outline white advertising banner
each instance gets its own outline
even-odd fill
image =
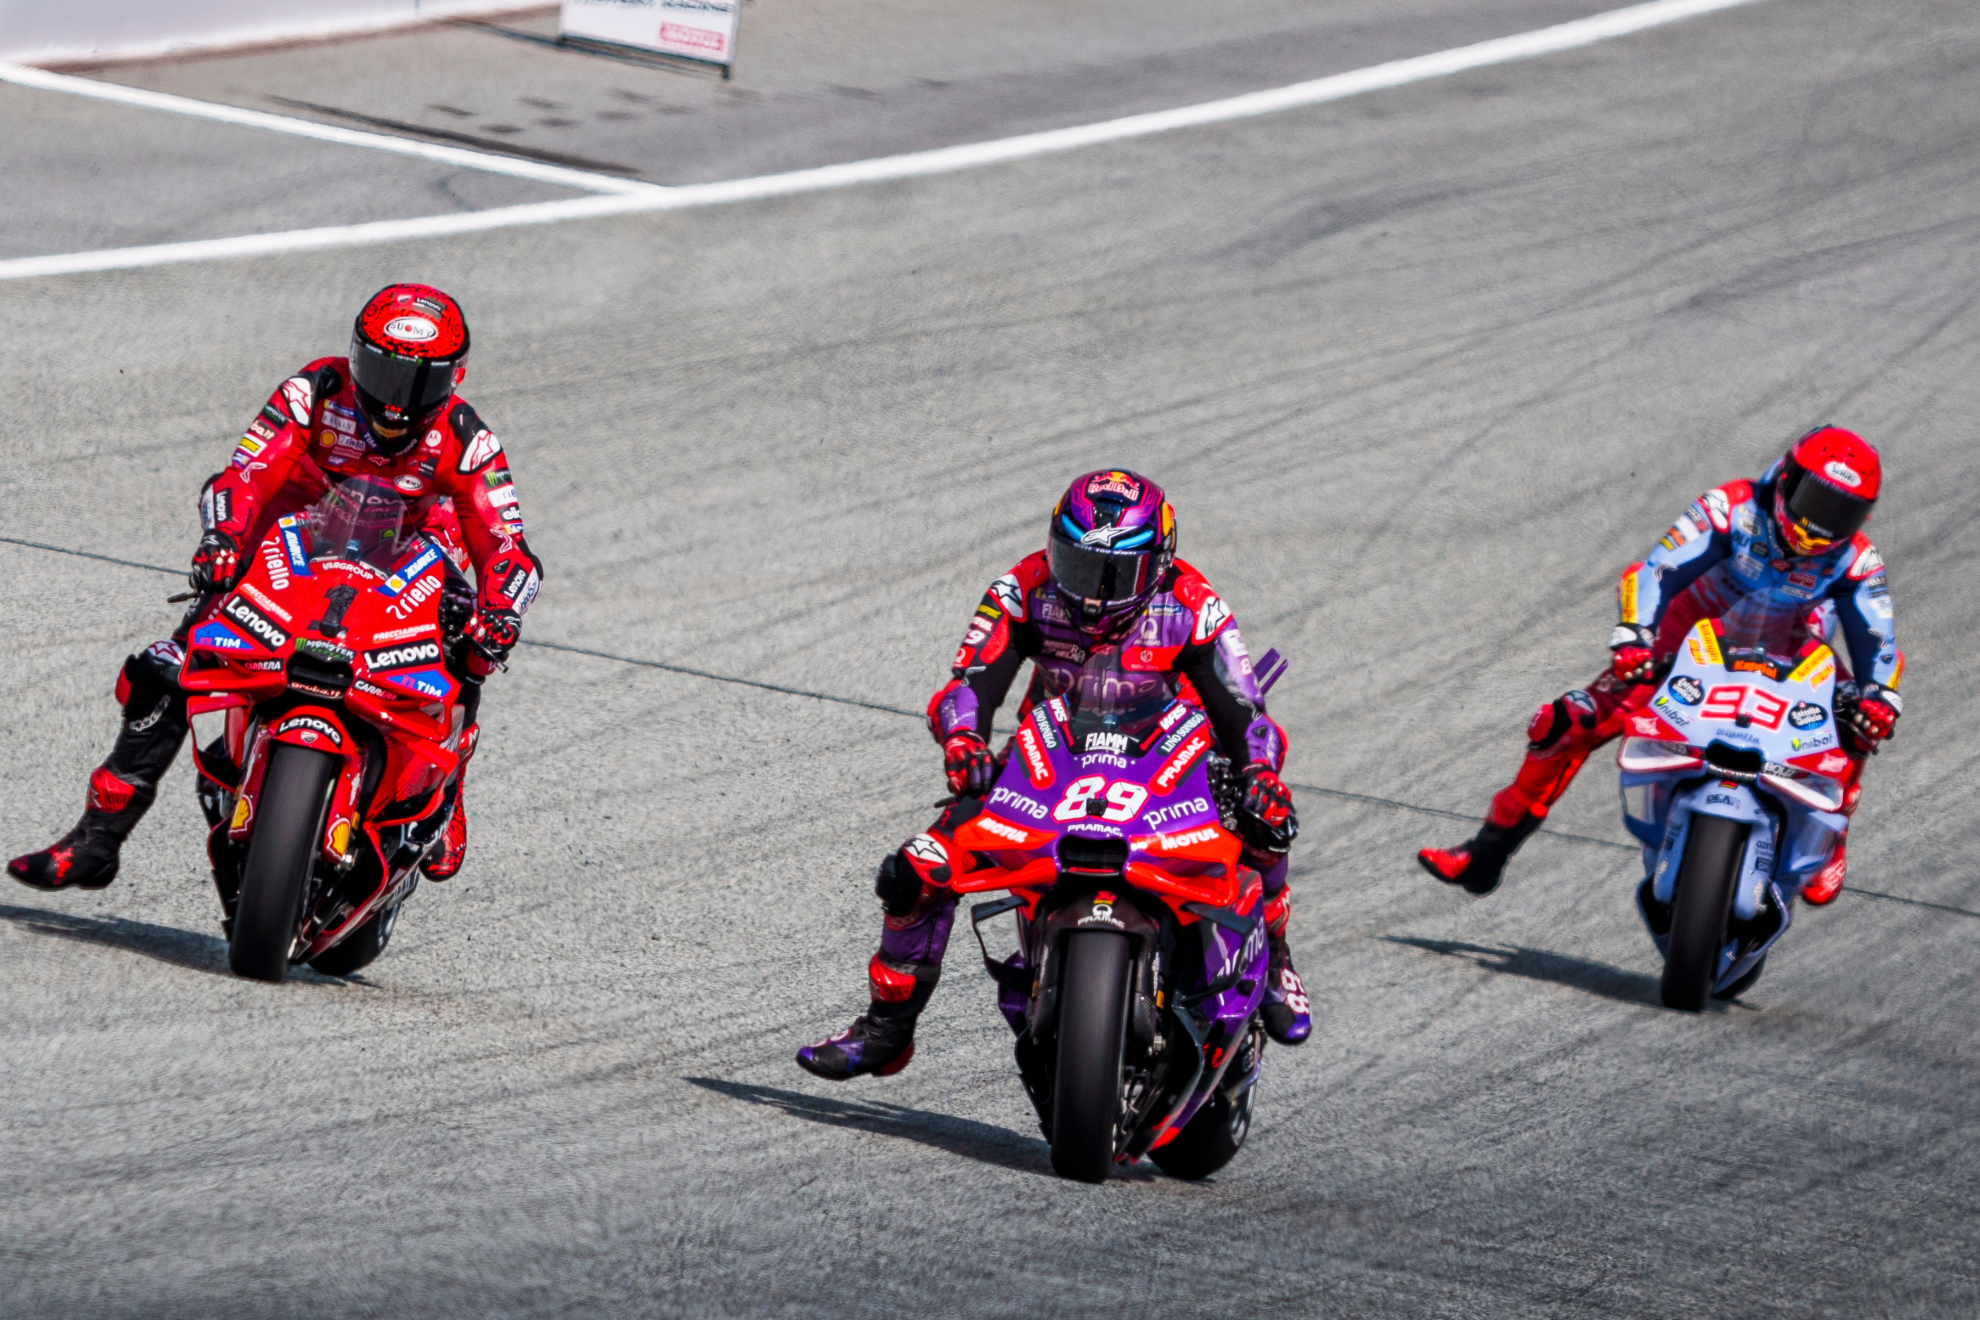
[[[561,0],[560,31],[563,36],[605,42],[727,66],[733,64],[741,0]]]

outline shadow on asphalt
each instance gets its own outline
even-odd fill
[[[776,1109],[784,1114],[833,1127],[847,1128],[903,1139],[1016,1172],[1052,1176],[1048,1147],[1042,1139],[1026,1138],[996,1126],[879,1101],[844,1101],[776,1088],[708,1077],[683,1077],[686,1082],[744,1102]]]
[[[174,966],[208,974],[231,978],[227,943],[219,937],[115,917],[99,918],[13,905],[0,905],[0,918],[35,934],[126,950]],[[329,977],[301,964],[291,969],[290,980],[329,985],[364,984],[356,978]]]
[[[1498,948],[1454,941],[1397,936],[1381,936],[1384,941],[1450,957],[1459,957],[1482,969],[1576,988],[1592,995],[1625,1003],[1661,1007],[1659,977],[1624,970],[1598,962],[1521,946]]]

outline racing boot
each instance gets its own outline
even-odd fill
[[[939,981],[940,964],[898,962],[876,952],[868,967],[872,997],[867,1012],[857,1017],[847,1029],[823,1041],[800,1048],[795,1057],[799,1066],[819,1077],[839,1081],[866,1074],[889,1077],[905,1068],[913,1057],[915,1024]]]
[[[1451,849],[1430,848],[1419,851],[1417,858],[1425,869],[1440,880],[1459,886],[1475,896],[1484,896],[1494,891],[1500,883],[1505,865],[1525,840],[1540,826],[1544,817],[1527,811],[1510,825],[1501,826],[1488,817],[1473,838]]]
[[[22,884],[44,891],[65,888],[102,889],[118,875],[121,846],[155,800],[157,783],[170,766],[189,731],[184,696],[175,683],[176,671],[184,656],[169,640],[128,658],[117,683],[116,696],[123,708],[122,724],[110,756],[90,777],[83,817],[73,829],[48,848],[12,859],[6,870]]]
[[[49,848],[18,857],[8,863],[8,874],[26,886],[46,891],[72,887],[92,890],[106,888],[118,875],[121,845],[155,799],[155,788],[123,780],[105,766],[94,771],[90,779],[85,812],[77,825]]]
[[[467,844],[467,824],[465,816],[465,776],[467,765],[478,743],[478,724],[468,726],[462,739],[465,747],[456,784],[454,805],[444,830],[439,850],[421,863],[421,871],[429,879],[436,882],[446,881],[458,873],[464,863]]]
[[[1301,1045],[1311,1035],[1312,1025],[1309,1000],[1293,964],[1286,936],[1290,905],[1289,892],[1282,890],[1265,908],[1269,953],[1266,996],[1261,1015],[1266,1031],[1274,1041],[1287,1046]]]
[[[1815,875],[1805,882],[1799,896],[1812,906],[1825,906],[1838,897],[1844,886],[1846,867],[1846,836],[1838,840],[1832,857]]]

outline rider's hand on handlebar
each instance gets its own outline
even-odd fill
[[[1272,852],[1285,852],[1297,834],[1298,826],[1289,789],[1272,769],[1262,765],[1254,765],[1245,772],[1245,790],[1239,809],[1260,828],[1246,833],[1257,836],[1248,840]]]
[[[1618,681],[1632,684],[1648,682],[1653,677],[1654,655],[1651,648],[1654,637],[1650,630],[1641,626],[1619,625],[1613,630],[1610,645],[1613,654],[1612,673]]]
[[[1882,688],[1870,687],[1861,698],[1842,713],[1851,741],[1861,753],[1874,754],[1882,742],[1892,735],[1900,710]]]
[[[474,647],[491,662],[498,665],[504,663],[520,637],[520,615],[512,609],[483,606],[475,609],[463,628],[463,634]]]
[[[990,788],[997,775],[995,759],[982,738],[972,730],[961,730],[951,735],[943,744],[944,770],[951,793],[979,798]]]
[[[228,533],[212,530],[203,535],[195,551],[188,577],[189,584],[198,592],[212,592],[231,588],[240,575],[240,554],[237,542]]]

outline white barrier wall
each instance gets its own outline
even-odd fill
[[[0,0],[0,60],[27,63],[154,55],[197,48],[370,30],[439,17],[517,9],[518,0],[501,3],[490,0]]]

